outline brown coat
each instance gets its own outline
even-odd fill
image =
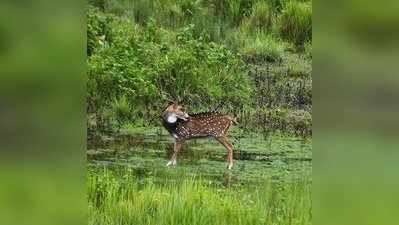
[[[187,121],[180,121],[176,128],[172,134],[176,139],[183,140],[195,138],[206,137],[217,137],[226,136],[229,129],[233,122],[233,120],[228,116],[223,115],[218,113],[202,113],[198,114],[194,114],[189,117]]]

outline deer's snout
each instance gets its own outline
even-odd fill
[[[178,118],[183,120],[186,121],[188,120],[189,116],[186,112],[180,111],[178,112],[175,113],[175,114]]]
[[[184,118],[181,118],[186,121],[187,121],[189,117],[189,115],[188,114],[184,112]]]
[[[186,113],[181,113],[183,114],[178,114],[177,117],[185,121],[187,121],[189,117],[190,116]]]

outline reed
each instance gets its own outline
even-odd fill
[[[280,19],[280,32],[282,37],[286,39],[291,41],[297,45],[302,45],[306,42],[311,40],[312,34],[312,8],[310,2],[301,3],[303,2],[289,1],[286,5],[281,14]]]
[[[220,225],[275,224],[311,224],[311,185],[309,180],[299,180],[283,184],[265,183],[252,188],[228,188],[211,184],[199,178],[192,176],[182,176],[182,178],[160,182],[153,180],[141,182],[128,171],[115,173],[107,169],[101,169],[94,172],[89,170],[88,179],[89,224],[103,224],[166,225],[189,225],[216,224]]]

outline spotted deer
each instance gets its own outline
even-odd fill
[[[174,103],[167,107],[165,111],[162,114],[162,122],[167,131],[174,137],[174,151],[170,160],[167,164],[167,166],[174,166],[178,163],[176,157],[184,142],[189,139],[200,138],[213,137],[225,147],[227,151],[228,170],[233,167],[233,151],[232,146],[228,140],[227,133],[230,127],[234,123],[236,123],[234,119],[228,116],[213,112],[190,114],[190,115],[185,112],[182,106]]]

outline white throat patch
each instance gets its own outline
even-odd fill
[[[172,114],[167,117],[167,122],[170,123],[174,123],[178,120],[177,119],[176,115]]]

